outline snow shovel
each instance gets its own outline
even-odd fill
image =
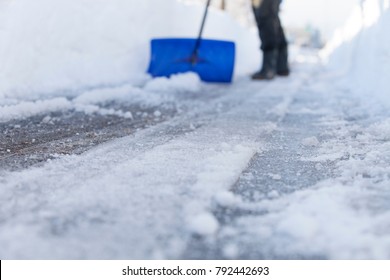
[[[201,79],[206,82],[211,82],[230,83],[234,72],[235,56],[235,42],[216,40],[202,39],[203,32],[211,0],[208,0],[206,6],[199,34],[196,39],[175,38],[155,39],[151,40],[151,58],[148,73],[154,77],[169,77],[174,74],[189,72],[194,72],[198,74]]]

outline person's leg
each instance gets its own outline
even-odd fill
[[[281,76],[288,76],[290,72],[288,61],[288,43],[286,39],[284,31],[279,18],[279,39],[278,54],[276,70],[277,74]]]
[[[280,22],[278,17],[279,5],[279,0],[262,0],[260,5],[258,7],[254,6],[253,9],[259,31],[261,42],[261,49],[263,53],[263,63],[260,71],[251,76],[253,77],[251,78],[260,80],[271,79],[276,75],[277,65],[278,53],[280,42]]]

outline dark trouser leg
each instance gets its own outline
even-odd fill
[[[276,73],[284,73],[288,72],[288,63],[287,42],[278,16],[279,10],[280,0],[263,0],[260,7],[253,7],[254,13],[259,31],[260,38],[262,43],[261,48],[263,52],[263,64],[261,70],[252,76],[253,79],[272,79]]]
[[[279,11],[279,0],[263,0],[259,7],[253,7],[253,9],[258,28],[261,41],[261,50],[266,51],[278,49],[280,33],[281,29],[280,22],[278,15]]]
[[[277,74],[283,76],[288,76],[290,72],[288,62],[288,44],[283,30],[281,24],[280,26],[280,36],[278,52],[277,65]]]

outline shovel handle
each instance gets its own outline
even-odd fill
[[[196,64],[198,61],[198,52],[200,45],[203,33],[204,28],[208,13],[209,8],[211,1],[212,0],[207,0],[207,2],[204,13],[202,21],[201,26],[194,49],[191,59],[192,64]]]
[[[206,20],[208,13],[209,8],[211,1],[212,0],[207,0],[207,2],[204,13],[201,26],[198,37],[198,40],[202,40],[201,39],[203,32]]]

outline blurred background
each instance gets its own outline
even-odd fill
[[[352,12],[353,8],[363,1],[358,0],[283,0],[281,8],[281,17],[290,41],[296,45],[307,46],[317,48],[322,47],[330,39],[337,28],[343,26],[346,20]],[[251,9],[251,0],[213,0],[212,4],[215,8],[224,9],[242,24],[249,27],[254,25],[254,21]],[[206,0],[182,0],[182,2],[192,3],[196,2],[205,4]]]

